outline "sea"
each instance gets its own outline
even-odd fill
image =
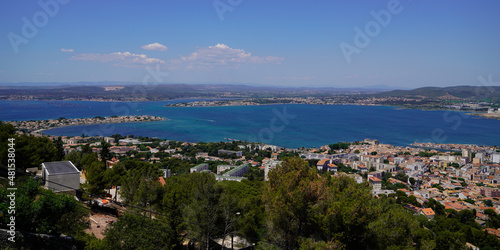
[[[429,111],[382,106],[288,104],[251,106],[191,107],[166,107],[165,105],[174,103],[199,101],[201,99],[180,99],[169,101],[139,102],[54,101],[0,101],[0,120],[4,121],[19,120],[36,120],[64,118],[85,118],[99,116],[151,115],[165,117],[163,121],[75,126],[62,127],[43,131],[46,135],[67,136],[94,135],[107,136],[116,134],[154,137],[171,140],[193,142],[213,142],[237,140],[266,143],[288,148],[317,147],[341,141],[360,141],[366,138],[377,139],[382,143],[400,146],[407,146],[414,142],[452,143],[486,145],[500,145],[500,120],[487,119],[456,111]]]

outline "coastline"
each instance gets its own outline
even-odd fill
[[[39,120],[17,121],[5,121],[5,123],[12,125],[24,133],[29,134],[33,134],[35,135],[47,130],[64,127],[79,126],[102,124],[132,123],[148,122],[168,120],[168,119],[164,117],[144,115],[138,115],[136,116],[110,116],[106,117],[98,116],[90,118],[57,119]]]
[[[188,108],[201,107],[228,107],[235,106],[233,107],[256,106],[284,105],[300,104],[307,105],[325,105],[332,106],[339,105],[337,106],[344,105],[367,106],[372,106],[391,107],[397,110],[407,110],[436,111],[444,111],[463,112],[470,116],[474,116],[479,117],[476,119],[491,119],[500,120],[500,114],[496,115],[488,115],[488,113],[480,113],[469,110],[459,110],[447,108],[435,108],[413,107],[409,107],[397,105],[383,104],[376,104],[354,103],[300,103],[295,102],[291,103],[281,102],[274,103],[253,103],[249,104],[233,103],[198,103],[201,105],[196,105],[196,103],[191,103],[191,105],[187,105],[190,103],[180,103],[164,105],[164,107]],[[207,102],[213,102],[212,100]]]

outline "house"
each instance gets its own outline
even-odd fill
[[[328,168],[328,171],[331,172],[337,172],[338,170],[338,169],[337,165],[330,163],[331,164],[327,164]]]
[[[362,171],[360,172],[364,173],[368,172],[368,168],[364,165],[362,164],[358,164],[357,166],[357,170]]]
[[[109,148],[110,152],[117,154],[125,154],[130,151],[136,151],[138,150],[137,146],[113,146]]]
[[[379,190],[381,189],[381,185],[382,181],[378,178],[373,176],[371,177],[369,177],[369,181],[372,186],[373,186],[373,190]]]
[[[403,207],[413,213],[419,213],[421,210],[421,208],[419,208],[413,205],[409,204],[408,204]]]
[[[490,234],[492,234],[496,236],[498,237],[496,238],[500,238],[500,230],[492,228],[486,228],[485,231],[486,231]]]
[[[161,175],[158,179],[158,182],[162,185],[160,186],[164,186],[166,184],[165,180]]]
[[[79,189],[80,179],[80,172],[74,165],[71,161],[60,161],[56,162],[46,162],[42,163],[42,178],[45,184],[43,185],[48,189],[55,191],[53,192],[58,192],[73,191]]]
[[[433,219],[435,215],[435,212],[431,209],[433,208],[425,208],[421,210],[420,213],[421,214],[425,216],[429,219]]]
[[[115,138],[111,137],[104,137],[104,141],[107,143],[114,144],[115,142]]]
[[[324,171],[328,168],[328,164],[332,163],[331,162],[330,159],[322,159],[317,162],[317,170],[320,172]]]

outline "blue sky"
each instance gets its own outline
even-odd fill
[[[142,82],[149,73],[148,68],[164,72],[160,80],[169,83],[209,83],[252,84],[280,86],[355,87],[382,85],[409,88],[426,86],[481,85],[478,76],[487,79],[491,75],[493,80],[489,85],[498,85],[500,80],[500,14],[500,2],[492,0],[482,1],[359,1],[227,0],[205,1],[103,1],[49,0],[33,1],[3,0],[0,9],[0,83],[30,82],[97,82],[101,81]]]

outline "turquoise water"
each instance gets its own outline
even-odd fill
[[[0,120],[17,120],[50,119],[62,117],[70,118],[119,115],[153,115],[165,117],[169,120],[154,122],[79,126],[58,128],[45,131],[46,134],[75,136],[83,134],[94,135],[110,135],[115,134],[157,137],[167,139],[193,142],[204,141],[208,142],[221,141],[227,138],[252,141],[258,141],[291,148],[320,146],[340,141],[351,141],[375,138],[384,143],[396,145],[407,145],[413,142],[457,143],[487,145],[500,145],[500,121],[469,116],[462,112],[412,110],[381,106],[365,106],[343,105],[333,106],[311,105],[277,105],[226,107],[193,107],[185,108],[163,107],[167,103],[186,101],[186,100],[128,103],[120,102],[54,101],[0,101]]]

